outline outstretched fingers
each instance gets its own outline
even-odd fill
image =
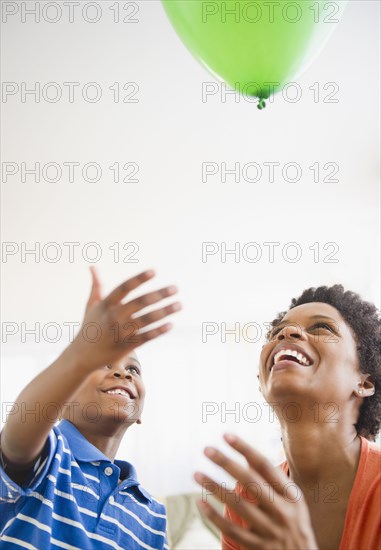
[[[204,451],[207,457],[237,480],[239,484],[235,491],[228,490],[204,474],[198,473],[194,477],[204,490],[208,490],[207,496],[212,496],[225,503],[237,516],[243,520],[243,525],[238,525],[231,519],[222,517],[208,502],[203,502],[202,509],[215,525],[229,538],[237,542],[247,549],[284,548],[304,549],[309,548],[317,548],[316,540],[310,520],[309,512],[300,489],[288,479],[282,471],[276,468],[260,453],[251,447],[238,437],[227,434],[224,439],[246,459],[247,463],[245,467],[231,459],[216,449],[209,447]],[[290,483],[300,492],[298,497],[289,497],[288,492]]]
[[[141,332],[136,335],[136,342],[135,347],[138,347],[170,331],[173,327],[173,323],[165,323],[165,324],[150,330],[143,332]]]
[[[270,517],[258,506],[256,500],[252,498],[249,494],[245,494],[226,488],[225,484],[218,484],[208,476],[197,471],[195,475],[195,480],[202,486],[203,502],[207,502],[207,499],[212,496],[236,512],[235,513],[243,519],[253,532],[263,536],[268,536],[274,529],[274,523]]]
[[[135,317],[133,320],[134,324],[135,322],[139,328],[144,328],[154,323],[159,321],[172,314],[180,310],[182,305],[178,302],[174,303],[156,310],[150,312],[139,317]]]
[[[125,281],[117,287],[106,297],[104,301],[106,305],[111,306],[119,304],[123,298],[133,290],[137,288],[144,283],[151,279],[155,276],[155,272],[152,270],[147,270]]]
[[[121,305],[121,311],[123,315],[129,316],[135,314],[141,310],[154,304],[177,293],[178,290],[176,286],[172,285],[160,289],[146,294],[138,297],[125,304]]]
[[[274,509],[274,496],[272,493],[275,487],[270,487],[270,483],[263,478],[255,471],[251,468],[248,468],[233,460],[220,451],[212,447],[205,448],[205,455],[213,462],[228,473],[231,476],[239,482],[240,486],[240,492],[245,500],[258,505],[269,515],[273,515]],[[280,486],[277,483],[276,487]]]
[[[256,472],[268,483],[275,487],[277,493],[282,494],[284,484],[288,482],[289,480],[283,472],[272,465],[270,461],[239,437],[231,434],[225,434],[224,438],[229,445],[243,456],[251,468]]]
[[[170,323],[165,323],[160,326],[152,327],[153,324],[164,320],[170,315],[181,309],[181,304],[176,302],[139,315],[141,311],[177,293],[177,289],[174,285],[168,286],[156,291],[150,292],[125,303],[121,301],[131,292],[147,281],[153,278],[155,274],[153,270],[148,270],[137,275],[127,280],[116,288],[104,299],[103,303],[110,317],[112,330],[114,335],[114,342],[125,348],[133,346],[134,348],[167,332],[173,327]]]
[[[157,322],[162,320],[181,309],[181,304],[177,302],[175,303],[164,307],[137,318],[129,319],[127,321],[119,323],[114,323],[113,330],[118,343],[121,343],[127,346],[132,344],[136,347],[169,331],[172,327],[172,323],[166,323],[163,325],[153,328],[150,330],[142,330]]]
[[[208,503],[203,501],[199,501],[198,504],[202,512],[207,516],[209,520],[229,538],[239,543],[244,548],[252,550],[260,550],[263,548],[262,543],[262,538],[245,528],[233,523],[225,518],[212,506]]]
[[[99,276],[95,266],[91,266],[90,271],[92,279],[92,285],[89,298],[86,305],[86,309],[87,309],[102,299],[101,294],[101,284]]]

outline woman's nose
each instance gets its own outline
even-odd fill
[[[301,326],[297,325],[293,324],[295,325],[286,325],[278,334],[278,340],[286,340],[301,339],[305,339],[306,335],[304,331]]]

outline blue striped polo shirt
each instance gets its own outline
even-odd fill
[[[166,537],[166,517],[165,506],[156,500],[139,484],[134,467],[128,462],[117,460],[113,463],[84,437],[71,422],[64,420],[51,430],[45,449],[28,477],[21,486],[15,483],[0,466],[0,548],[42,550],[57,548],[85,550],[109,550],[168,549]]]

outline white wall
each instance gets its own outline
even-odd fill
[[[262,403],[257,390],[256,371],[260,342],[221,343],[219,335],[202,342],[201,327],[204,322],[255,322],[262,326],[306,287],[339,282],[379,304],[379,189],[378,185],[379,117],[379,2],[351,0],[339,26],[318,59],[298,81],[303,97],[293,104],[280,95],[262,111],[238,95],[223,102],[217,94],[202,102],[202,86],[214,80],[189,54],[172,29],[159,1],[138,2],[137,24],[114,23],[109,1],[96,3],[103,8],[100,21],[91,25],[78,16],[71,24],[64,15],[57,23],[21,21],[20,11],[2,25],[2,81],[26,84],[56,82],[64,97],[56,103],[36,102],[29,95],[24,103],[19,92],[2,103],[3,125],[2,160],[18,167],[57,162],[65,172],[59,182],[35,181],[28,175],[23,183],[19,173],[2,184],[2,240],[19,251],[2,259],[2,324],[16,323],[18,334],[3,338],[1,380],[3,402],[13,401],[19,390],[65,346],[67,331],[63,323],[80,321],[89,286],[88,264],[81,254],[87,242],[96,242],[103,256],[98,264],[108,292],[116,283],[146,267],[155,267],[159,276],[156,285],[174,282],[180,287],[184,310],[177,318],[173,333],[141,350],[149,392],[143,426],[132,428],[122,450],[138,467],[142,481],[155,493],[176,493],[194,487],[190,474],[197,468],[206,467],[201,452],[206,443],[218,443],[222,432],[231,428],[259,445],[274,461],[279,459],[279,435],[274,424],[269,425],[265,407],[260,421],[251,424],[241,413],[240,422],[223,424],[218,414],[202,422],[202,402],[235,404]],[[201,167],[204,162],[257,163],[263,167],[263,178],[256,183],[213,180],[202,183]],[[202,241],[241,245],[253,241],[260,244],[264,256],[255,264],[229,256],[224,264],[218,254],[202,262]],[[298,163],[304,175],[298,183],[288,183],[279,175],[274,183],[268,182],[263,162]],[[63,258],[55,263],[20,255],[22,244],[57,242]],[[92,184],[78,177],[70,184],[63,162],[98,163],[104,177]],[[64,331],[56,346],[29,336],[22,344],[21,331],[37,324],[57,323]],[[139,166],[138,183],[114,183],[110,165],[135,161]],[[310,166],[330,162],[338,164],[338,183],[314,183]],[[136,82],[138,103],[114,103],[110,85]],[[116,243],[137,242],[136,264],[116,261],[109,247]],[[102,91],[102,99],[94,104],[84,100],[79,92],[87,82],[96,82]],[[285,261],[279,251],[288,242],[297,242],[303,255],[297,264]],[[327,252],[321,247],[330,242],[336,243],[338,263],[323,262]],[[273,263],[268,261],[268,249],[262,244],[271,240],[281,243]],[[73,103],[68,102],[66,82],[79,82]],[[70,263],[64,242],[78,242],[74,262]],[[318,241],[321,253],[317,264],[309,247]],[[311,85],[320,87],[319,101],[315,103]],[[335,89],[336,104],[322,101]]]

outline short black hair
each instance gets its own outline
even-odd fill
[[[375,394],[364,399],[360,409],[358,420],[355,426],[358,434],[370,440],[374,441],[380,429],[381,421],[381,322],[380,313],[374,304],[363,300],[357,293],[350,291],[345,291],[341,284],[337,284],[330,287],[324,286],[306,289],[298,298],[293,298],[289,309],[281,313],[272,321],[270,330],[278,325],[288,311],[300,305],[313,302],[322,302],[330,305],[337,309],[343,318],[352,330],[356,340],[361,372],[370,374],[375,387]]]

